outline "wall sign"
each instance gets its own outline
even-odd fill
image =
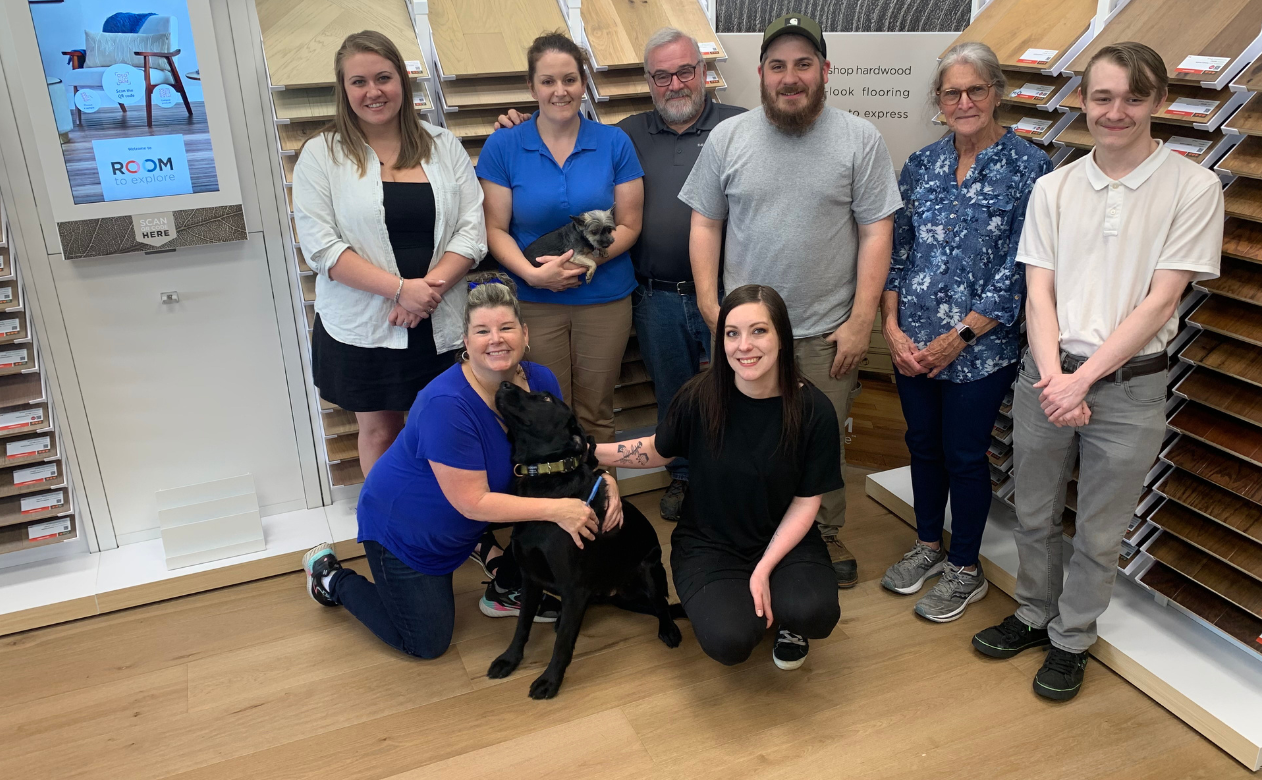
[[[133,215],[132,219],[135,238],[138,243],[159,247],[172,241],[179,237],[174,216],[171,212],[162,212],[147,214]]]

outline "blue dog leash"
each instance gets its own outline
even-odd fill
[[[594,485],[588,498],[585,503],[590,507],[591,503],[596,497],[599,488],[603,480],[604,475],[602,474],[598,476],[598,477]]]

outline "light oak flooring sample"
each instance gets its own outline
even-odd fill
[[[644,47],[653,33],[665,27],[678,29],[695,38],[701,46],[703,58],[711,62],[726,55],[699,2],[691,0],[584,0],[581,6],[584,33],[591,48],[596,64],[602,67],[621,68],[641,67]]]
[[[410,14],[410,3],[399,0],[255,0],[271,84],[276,86],[299,87],[332,84],[334,77],[334,60],[336,52],[347,35],[367,29],[381,31],[398,47],[404,60],[424,62]]]
[[[294,121],[304,121],[331,120],[336,112],[336,106],[332,87],[317,87],[302,89],[289,89],[272,93],[273,104],[276,118]]]
[[[1224,201],[1225,211],[1228,216],[1235,217],[1255,222],[1262,222],[1262,181],[1241,177],[1232,182],[1224,191]]]
[[[330,464],[330,475],[333,486],[343,486],[361,484],[364,478],[358,457]]]
[[[1147,552],[1153,557],[1257,617],[1262,618],[1262,583],[1171,534],[1162,534],[1147,546]]]
[[[1203,331],[1194,338],[1180,353],[1181,358],[1196,364],[1250,383],[1255,386],[1262,387],[1262,348],[1211,332]]]
[[[1144,0],[1127,5],[1115,16],[1070,64],[1068,70],[1080,75],[1092,56],[1105,46],[1125,41],[1138,41],[1155,49],[1167,66],[1167,74],[1172,83],[1197,83],[1216,80],[1214,75],[1178,73],[1178,69],[1187,56],[1227,57],[1234,61],[1262,32],[1262,0],[1202,0],[1192,3],[1187,0]]]
[[[599,102],[594,105],[598,120],[605,124],[615,124],[632,115],[654,110],[651,98],[643,97],[631,97]]]
[[[1247,135],[1242,142],[1235,146],[1218,164],[1218,168],[1238,176],[1243,176],[1255,179],[1262,178],[1262,137]]]
[[[463,110],[447,114],[444,118],[448,128],[458,139],[485,139],[493,133],[499,116],[506,113],[509,108],[513,108],[527,116],[537,110],[537,103],[521,104],[513,106]]]
[[[1250,771],[1094,659],[1072,707],[1049,706],[1029,691],[1044,654],[1030,652],[1002,662],[979,658],[969,645],[971,635],[1011,614],[1016,604],[996,588],[952,624],[932,624],[911,614],[911,602],[880,589],[879,577],[912,546],[916,532],[863,494],[863,471],[847,470],[848,507],[843,539],[861,562],[859,586],[838,593],[843,619],[828,638],[812,641],[804,668],[789,674],[772,666],[770,635],[744,664],[727,667],[703,656],[688,620],[680,620],[682,646],[669,650],[657,639],[654,619],[599,605],[588,610],[564,685],[554,701],[532,702],[526,692],[551,655],[554,633],[546,624],[534,627],[521,669],[502,682],[486,679],[487,665],[509,644],[516,620],[487,618],[478,611],[484,573],[470,562],[453,574],[456,611],[453,646],[437,660],[412,659],[385,646],[343,609],[320,608],[307,595],[299,572],[5,637],[0,649],[0,775],[15,778],[130,780],[306,780],[412,780],[423,777],[588,780],[631,777],[712,780],[778,775],[793,778],[865,780],[939,776],[946,765],[951,772],[997,778],[1018,772],[1024,780],[1198,777],[1219,780],[1256,780]],[[644,510],[668,551],[672,525],[659,520],[658,491],[625,499]],[[950,719],[941,714],[962,701],[1002,717]],[[366,576],[369,569],[362,558],[344,562]]]
[[[487,107],[506,107],[520,105],[533,105],[537,108],[537,102],[531,95],[529,88],[523,75],[485,78],[472,78],[441,82],[439,88],[442,93],[444,103],[448,106],[459,109]]]
[[[568,35],[568,27],[556,0],[430,0],[428,20],[432,31],[436,55],[444,76],[462,77],[520,75],[524,77],[527,70],[526,52],[535,38],[543,34],[560,31]]]
[[[1047,105],[1064,87],[1069,81],[1071,77],[1065,76],[1048,76],[1034,73],[1011,70],[1005,70],[1006,87],[1001,97],[1002,102],[1020,106],[1038,106]],[[1046,87],[1050,87],[1051,91],[1044,97],[1022,96],[1016,95],[1027,84]]]
[[[1253,426],[1194,402],[1190,402],[1181,407],[1168,421],[1170,427],[1200,441],[1218,448],[1227,453],[1246,460],[1258,466],[1262,466],[1262,431]]]
[[[1030,141],[1039,142],[1043,141],[1052,130],[1056,122],[1063,118],[1059,113],[1042,111],[1032,106],[1001,104],[999,110],[998,123],[1006,127],[1012,127],[1019,137]],[[1017,125],[1024,120],[1032,120],[1036,123],[1035,128],[1042,126],[1042,130],[1033,130],[1017,129]]]
[[[358,458],[358,447],[357,435],[348,435],[325,438],[325,444],[327,456],[330,461],[337,461]]]
[[[276,125],[281,147],[283,151],[298,151],[308,139],[318,134],[326,125],[326,121],[293,121],[289,123]]]
[[[1067,0],[1051,3],[1040,0],[992,0],[951,45],[969,41],[980,41],[990,46],[1005,69],[1035,71],[1046,68],[1073,45],[1086,32],[1097,9],[1096,0]],[[1017,62],[1030,49],[1051,49],[1059,53],[1042,66]]]
[[[1165,502],[1152,518],[1153,522],[1188,543],[1239,569],[1244,573],[1256,579],[1262,580],[1262,542],[1242,538],[1240,535],[1174,502]]]
[[[321,419],[323,431],[326,436],[339,436],[358,432],[357,418],[354,413],[339,409],[329,411],[321,413]]]
[[[1206,329],[1262,347],[1262,313],[1255,306],[1218,295],[1212,295],[1189,316],[1188,321],[1201,326]]]
[[[1203,290],[1257,306],[1262,306],[1262,265],[1239,260],[1229,257],[1225,257],[1221,259],[1220,277],[1194,283],[1195,287]],[[1262,318],[1262,309],[1258,315]]]
[[[1262,224],[1234,217],[1230,217],[1225,220],[1224,229],[1223,254],[1234,258],[1262,264]]]
[[[1225,122],[1223,126],[1241,133],[1251,135],[1262,135],[1262,101],[1254,95],[1234,114]],[[1259,66],[1255,65],[1251,69]],[[1262,88],[1261,83],[1258,88]]]
[[[1171,84],[1166,98],[1153,114],[1154,121],[1179,125],[1205,124],[1214,119],[1231,98],[1233,94],[1229,88],[1218,90],[1203,88],[1197,85],[1185,84]],[[1178,113],[1169,113],[1174,104],[1184,98],[1199,100],[1212,101],[1218,104],[1202,115],[1185,116],[1181,106]],[[1075,90],[1062,101],[1059,106],[1079,111],[1083,109],[1079,90]]]
[[[1199,164],[1207,155],[1212,155],[1217,146],[1225,140],[1221,132],[1210,132],[1187,126],[1177,126],[1159,123],[1153,123],[1152,128],[1152,137],[1167,141],[1176,137],[1211,141],[1203,154],[1186,154],[1186,158]],[[1061,145],[1088,150],[1094,148],[1094,142],[1087,125],[1085,114],[1079,113],[1053,140]]]
[[[1175,468],[1162,478],[1154,488],[1170,500],[1209,518],[1255,542],[1262,542],[1262,514],[1257,503],[1248,500],[1231,491],[1181,468]],[[1249,471],[1231,471],[1232,479]]]
[[[1140,579],[1144,584],[1220,629],[1254,652],[1262,654],[1262,645],[1256,641],[1262,634],[1262,620],[1239,608],[1190,579],[1157,561]],[[1153,776],[1160,776],[1162,772],[1158,771]]]

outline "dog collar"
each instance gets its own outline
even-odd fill
[[[513,469],[513,473],[519,477],[530,477],[546,475],[567,473],[576,469],[580,466],[580,459],[575,456],[570,456],[558,461],[535,464],[516,464]]]

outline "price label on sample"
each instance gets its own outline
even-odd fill
[[[1137,547],[1127,541],[1123,541],[1121,547],[1121,552],[1122,558],[1128,560],[1135,555],[1138,549]]]
[[[22,514],[28,514],[41,512],[64,505],[64,495],[62,491],[55,491],[55,492],[22,498],[20,510]]]
[[[1031,48],[1025,51],[1017,60],[1018,64],[1035,65],[1044,65],[1050,63],[1053,57],[1057,54],[1058,50]]]
[[[26,349],[19,349],[15,350],[0,351],[0,368],[7,368],[22,365],[28,362],[28,353]]]
[[[19,324],[19,320],[16,318],[10,318],[8,319],[0,320],[0,337],[6,337],[18,333],[20,329]]]
[[[699,44],[700,53],[704,56],[719,55],[719,48],[716,42],[703,42]]]
[[[48,481],[54,479],[58,476],[57,462],[52,462],[13,471],[13,483],[15,487],[19,487]]]
[[[1053,86],[1027,83],[1021,87],[1013,91],[1009,96],[1013,98],[1035,100],[1042,100],[1048,97],[1053,90]]]
[[[1211,140],[1174,136],[1165,142],[1165,145],[1169,150],[1185,156],[1199,156],[1205,153],[1209,148],[1211,144]]]
[[[716,85],[722,83],[716,71],[710,70],[706,70],[706,85]]]
[[[414,77],[419,77],[422,73],[422,66],[421,61],[413,60],[407,60],[405,63],[405,67],[409,76]]]
[[[71,523],[70,518],[58,518],[50,521],[34,524],[28,526],[28,541],[38,541],[51,538],[71,532]]]
[[[0,287],[0,303],[8,303],[13,301],[13,294],[12,287]]]
[[[1220,101],[1185,98],[1179,98],[1164,112],[1165,114],[1195,118],[1201,118],[1208,117],[1220,103]]]
[[[48,435],[20,441],[6,443],[6,458],[11,459],[46,453],[51,449],[51,440]]]
[[[1232,59],[1227,57],[1211,57],[1191,55],[1184,59],[1176,69],[1176,73],[1193,74],[1215,74],[1223,70]]]
[[[44,421],[43,407],[37,407],[14,412],[0,414],[0,431],[14,430],[26,427],[31,427]]]
[[[1012,127],[1016,133],[1024,135],[1040,135],[1046,132],[1053,124],[1053,120],[1028,117],[1022,119]]]
[[[419,109],[426,109],[430,107],[423,94],[419,93],[414,93],[413,104],[414,102],[414,108]]]

